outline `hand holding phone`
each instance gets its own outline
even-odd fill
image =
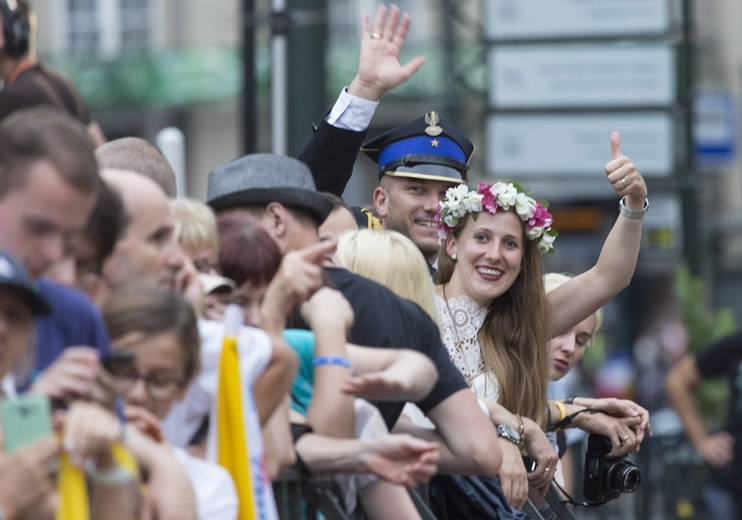
[[[38,394],[24,394],[15,399],[3,399],[0,405],[0,420],[2,424],[5,451],[11,455],[23,446],[52,432],[50,405],[48,397]]]
[[[133,370],[135,370],[135,356],[133,352],[127,351],[113,351],[104,357],[101,361],[101,363],[104,368],[109,374],[119,377],[123,377],[130,376]]]
[[[40,374],[34,382],[31,388],[31,392],[43,394],[59,402],[65,403],[78,398],[87,399],[91,398],[93,387],[100,371],[99,352],[91,347],[79,346],[65,348],[55,361]]]

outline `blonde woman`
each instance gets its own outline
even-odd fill
[[[216,274],[219,255],[219,246],[216,219],[213,210],[203,202],[194,199],[184,198],[169,200],[169,205],[175,223],[174,236],[199,272],[204,273]]]
[[[433,288],[428,265],[420,251],[410,239],[395,231],[375,231],[368,229],[360,229],[340,235],[336,256],[338,264],[350,271],[375,281],[389,288],[402,297],[413,301],[421,307],[438,323],[438,316],[433,295]]]

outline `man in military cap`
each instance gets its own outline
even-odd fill
[[[399,232],[410,238],[419,248],[430,265],[434,264],[439,246],[435,217],[439,201],[443,199],[448,188],[467,182],[468,164],[475,147],[456,127],[440,118],[437,112],[433,111],[391,130],[365,143],[362,148],[363,152],[379,165],[379,186],[374,190],[373,201],[378,218],[366,209],[352,208],[360,227],[376,229],[381,227]],[[317,183],[323,185],[326,191],[341,195],[349,178],[330,179],[332,172],[313,168],[313,175]],[[379,227],[372,219],[380,219]]]
[[[452,125],[442,120],[436,112],[432,111],[421,117],[394,129],[364,144],[362,151],[379,165],[379,185],[373,193],[374,206],[384,228],[397,231],[407,236],[416,244],[430,264],[434,263],[439,248],[437,227],[435,219],[439,201],[444,198],[447,188],[467,182],[468,163],[474,150],[472,143]]]

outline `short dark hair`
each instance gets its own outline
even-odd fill
[[[147,176],[158,184],[165,192],[170,199],[176,197],[177,191],[175,172],[164,154],[153,144],[141,138],[135,137],[125,137],[104,143],[95,150],[95,155],[102,168],[118,169],[132,171]]]
[[[104,261],[113,253],[117,242],[123,235],[131,217],[126,212],[121,196],[116,190],[108,186],[105,182],[100,182],[97,200],[84,227],[80,232],[92,247],[95,252],[95,258],[91,259],[94,264],[89,267],[97,274],[101,274]]]
[[[39,161],[49,161],[60,174],[64,181],[83,193],[93,193],[102,182],[98,172],[98,166],[93,152],[94,145],[82,123],[68,115],[49,107],[35,107],[16,111],[0,123],[0,198],[4,197],[8,192],[25,186],[28,171]]]

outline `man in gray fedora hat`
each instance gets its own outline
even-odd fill
[[[422,309],[410,301],[401,298],[383,286],[340,268],[324,268],[333,285],[348,299],[355,314],[355,321],[349,335],[350,342],[362,345],[415,349],[430,357],[438,368],[439,380],[431,393],[417,404],[437,426],[437,438],[442,446],[440,464],[440,471],[458,474],[494,475],[498,472],[501,458],[496,434],[460,373],[450,361],[436,325]],[[296,159],[266,154],[252,154],[218,167],[208,175],[207,203],[215,210],[220,229],[248,223],[258,223],[268,230],[284,254],[318,243],[318,228],[333,206],[317,193],[309,167]],[[396,423],[404,403],[375,402],[390,428]]]

